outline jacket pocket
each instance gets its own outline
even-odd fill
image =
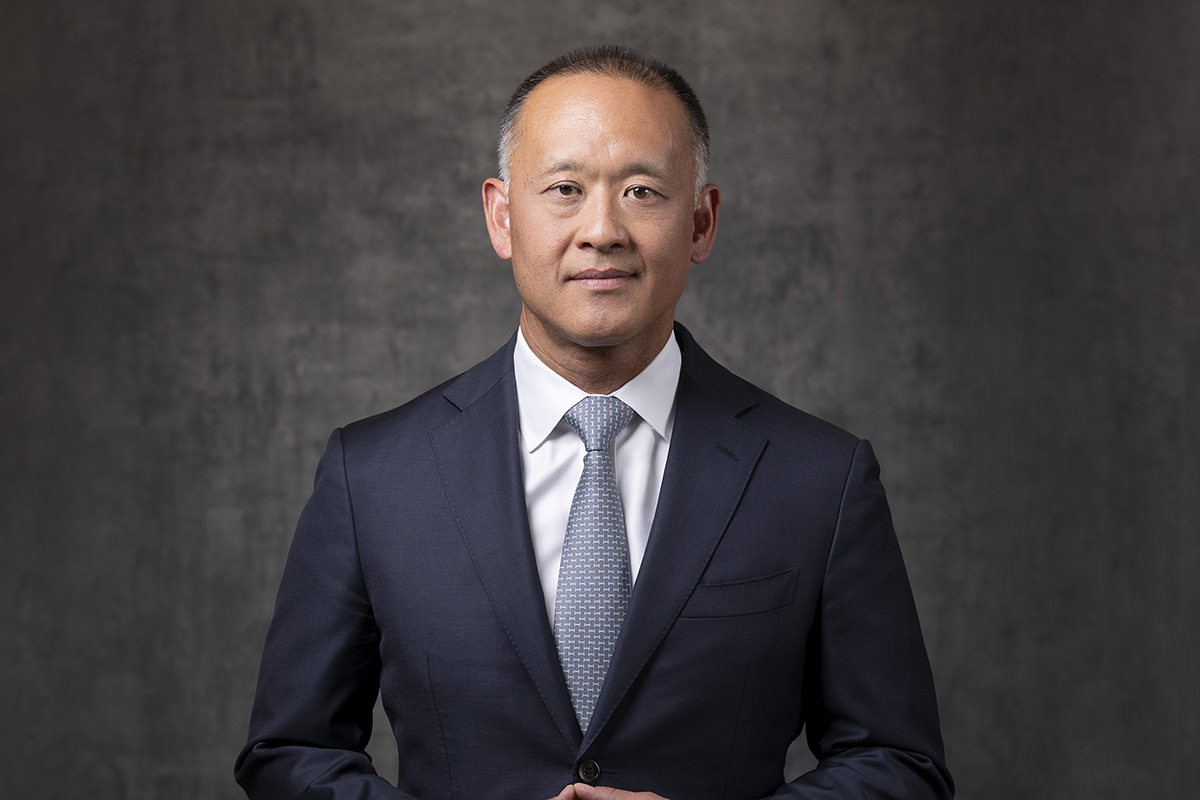
[[[795,568],[757,578],[730,582],[699,584],[680,613],[680,617],[699,618],[738,616],[762,613],[789,605],[793,602],[797,581],[797,570]]]

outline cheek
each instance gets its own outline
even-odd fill
[[[519,218],[514,216],[512,227],[512,242],[514,259],[520,256],[524,262],[545,266],[545,262],[559,254],[570,239],[562,224],[556,220],[541,218]]]
[[[691,219],[689,215],[684,226],[683,220],[671,220],[669,224],[660,225],[648,231],[641,241],[643,253],[647,260],[667,270],[673,275],[679,272],[679,279],[685,279],[691,261],[692,241]]]

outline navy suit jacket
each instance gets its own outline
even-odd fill
[[[954,790],[944,763],[931,674],[907,578],[870,444],[783,403],[723,369],[677,325],[683,360],[671,447],[649,542],[615,653],[589,729],[580,732],[562,675],[532,551],[521,475],[512,341],[486,361],[404,406],[333,432],[293,540],[265,648],[248,741],[237,762],[237,778],[252,798],[483,798],[541,800],[578,778],[581,764],[600,771],[594,783],[655,792],[674,800],[713,798],[945,798]],[[400,750],[399,789],[376,776],[364,751],[379,690]],[[820,766],[788,785],[782,780],[786,749],[803,727]]]

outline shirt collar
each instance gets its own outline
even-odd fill
[[[567,411],[587,394],[555,372],[535,355],[519,329],[513,357],[518,401],[518,415],[523,444],[528,452],[533,452],[549,437]],[[664,440],[670,442],[676,391],[681,370],[681,352],[673,333],[656,357],[637,375],[611,394],[622,400]]]

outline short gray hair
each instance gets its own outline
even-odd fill
[[[708,124],[699,100],[694,91],[678,72],[664,63],[640,54],[628,48],[613,46],[596,46],[573,50],[549,62],[527,77],[511,96],[503,115],[498,138],[498,161],[499,177],[505,182],[509,181],[511,160],[516,137],[517,119],[527,97],[540,84],[551,77],[590,74],[631,79],[653,89],[669,92],[681,102],[685,110],[695,165],[695,194],[697,199],[707,180],[710,152],[710,140]]]

